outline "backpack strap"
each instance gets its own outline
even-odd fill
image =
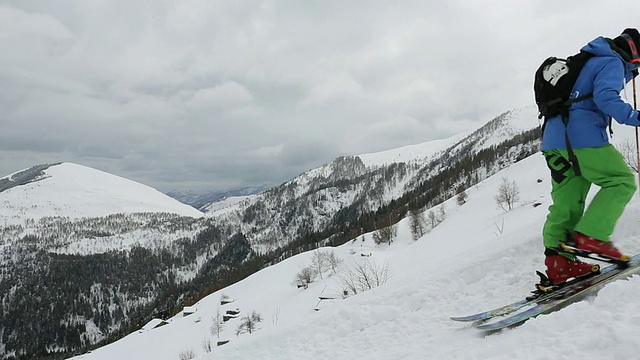
[[[562,119],[565,126],[565,139],[567,151],[568,151],[569,161],[573,165],[575,175],[581,176],[581,170],[576,156],[571,145],[568,133],[569,113],[571,105],[575,103],[580,102],[593,97],[593,93],[591,93],[571,99],[564,102],[564,109],[561,113]]]
[[[567,151],[568,153],[569,161],[572,165],[574,172],[577,177],[582,175],[579,163],[571,145],[568,133],[568,124],[569,120],[568,111],[562,115],[563,122],[565,126],[565,138]]]
[[[593,93],[592,93],[577,97],[576,98],[567,100],[565,103],[568,106],[570,106],[575,103],[588,99],[593,97]]]
[[[592,93],[570,99],[564,102],[564,109],[561,113],[563,123],[565,126],[565,139],[567,151],[568,151],[569,161],[572,165],[574,169],[574,173],[578,176],[580,176],[581,172],[579,164],[572,147],[570,141],[568,133],[569,113],[570,108],[572,104],[586,100],[593,97]],[[541,130],[544,135],[544,130],[547,123],[548,117],[545,117]],[[555,99],[554,104],[562,100],[560,99]]]

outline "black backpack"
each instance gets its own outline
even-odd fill
[[[565,59],[553,57],[549,57],[540,65],[535,74],[534,87],[535,100],[538,107],[539,114],[538,119],[545,118],[542,129],[543,133],[547,119],[557,115],[562,115],[563,122],[567,127],[569,119],[569,110],[572,104],[592,97],[594,94],[586,94],[572,99],[570,98],[573,87],[584,65],[594,54],[582,51]],[[574,154],[569,141],[568,135],[565,131],[565,135],[570,161],[574,167],[575,174],[580,175],[580,171],[577,160]]]
[[[574,99],[570,99],[571,92],[580,72],[584,65],[594,54],[582,51],[565,59],[550,57],[545,60],[535,72],[534,90],[536,103],[539,111],[539,119],[544,117],[545,119],[559,114],[567,115],[571,104],[590,98],[592,94],[583,95]]]

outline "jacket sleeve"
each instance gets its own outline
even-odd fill
[[[620,93],[623,89],[625,85],[625,70],[624,65],[619,59],[611,59],[605,63],[601,69],[596,74],[594,80],[594,88],[593,95],[596,106],[604,113],[612,117],[619,123],[634,126],[640,126],[640,120],[638,112],[629,104],[622,100]]]

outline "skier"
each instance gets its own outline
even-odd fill
[[[573,87],[571,98],[592,94],[589,98],[573,103],[569,109],[569,120],[566,126],[560,114],[548,119],[544,129],[542,150],[551,173],[553,203],[550,207],[543,230],[546,272],[548,277],[555,286],[569,279],[599,271],[599,266],[581,262],[575,258],[575,254],[592,253],[622,265],[630,260],[611,243],[610,237],[617,221],[636,190],[634,177],[621,154],[609,143],[606,131],[612,118],[623,125],[640,126],[640,114],[629,104],[623,101],[620,94],[626,84],[638,75],[640,39],[638,29],[624,29],[621,35],[613,39],[597,37],[581,49],[593,55],[583,67]],[[601,187],[585,212],[585,200],[592,184]],[[577,164],[570,160],[569,151],[574,153]],[[567,137],[571,147],[567,148]]]

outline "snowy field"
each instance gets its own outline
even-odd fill
[[[467,191],[468,202],[459,207],[453,198],[445,204],[446,220],[416,242],[411,237],[407,218],[398,225],[398,239],[390,246],[374,246],[370,234],[335,249],[327,249],[343,259],[342,270],[357,262],[388,264],[392,276],[385,285],[346,299],[339,298],[342,288],[337,276],[328,273],[305,290],[292,285],[295,274],[310,264],[313,253],[305,253],[286,260],[201,300],[192,315],[178,314],[162,327],[133,333],[117,342],[73,359],[98,360],[125,359],[178,360],[182,358],[239,360],[326,359],[338,360],[445,359],[640,359],[640,338],[636,331],[640,325],[640,276],[608,285],[597,296],[569,306],[561,311],[533,319],[519,327],[487,336],[468,325],[451,321],[449,316],[466,315],[493,308],[526,297],[537,280],[534,270],[544,270],[541,229],[549,204],[549,176],[542,156],[538,154],[522,161]],[[640,201],[637,196],[627,209],[614,235],[614,240],[624,252],[632,254],[640,251]],[[210,332],[214,316],[229,310],[239,310],[241,318],[256,310],[263,318],[256,333],[236,335],[239,318],[228,321],[220,335],[220,340],[230,340],[228,344],[216,348],[217,337]],[[514,210],[506,212],[497,206],[494,197],[503,178],[516,182],[520,191],[520,201]],[[223,294],[235,301],[225,305],[219,304]],[[340,299],[319,301],[321,295]],[[213,344],[209,354],[203,344]]]

